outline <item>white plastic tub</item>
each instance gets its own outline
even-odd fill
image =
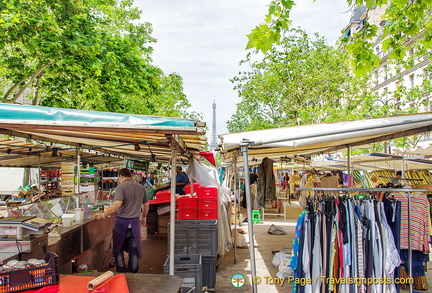
[[[63,213],[62,218],[63,227],[71,227],[74,221],[74,219],[75,215],[73,214],[64,214]]]

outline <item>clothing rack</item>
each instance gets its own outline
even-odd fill
[[[296,190],[304,191],[312,191],[312,196],[315,197],[315,191],[330,191],[351,193],[354,192],[363,192],[367,193],[380,192],[390,192],[388,193],[397,192],[404,192],[407,194],[408,214],[408,262],[409,272],[408,277],[412,279],[412,259],[411,236],[411,203],[410,201],[411,197],[411,193],[426,192],[428,191],[425,189],[399,188],[332,188],[316,187],[311,188],[296,188]],[[409,288],[409,292],[412,293],[413,291],[413,285],[410,281]]]

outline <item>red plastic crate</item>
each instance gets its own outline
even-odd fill
[[[218,210],[216,209],[198,209],[197,215],[198,213],[198,219],[218,219]]]
[[[167,190],[165,191],[160,191],[156,193],[156,199],[159,200],[170,200],[171,196],[171,191]]]
[[[193,186],[193,191],[194,193],[198,193],[198,188],[199,190],[200,186],[198,183],[194,183]],[[184,187],[185,194],[190,194],[191,189],[191,185],[189,184]]]
[[[45,254],[44,258],[47,264],[43,266],[37,267],[31,267],[19,270],[13,271],[9,271],[0,273],[0,292],[16,292],[30,289],[35,288],[43,287],[49,285],[58,284],[60,280],[59,267],[58,262],[58,256],[54,253],[49,252]]]
[[[183,208],[178,210],[178,219],[197,219],[197,209],[195,208]]]
[[[198,198],[198,209],[217,209],[218,207],[218,202],[217,198]]]
[[[193,196],[183,196],[179,198],[178,197],[177,204],[179,209],[184,209],[182,208],[191,209],[196,209],[198,206],[198,201],[197,197]]]
[[[206,187],[202,186],[198,188],[198,190],[197,194],[199,198],[217,198],[217,193],[218,191],[216,187]]]

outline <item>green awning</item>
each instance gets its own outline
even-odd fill
[[[0,104],[0,120],[6,121],[9,120],[13,121],[18,120],[30,122],[32,124],[46,124],[50,122],[55,122],[59,123],[63,122],[84,123],[90,123],[100,125],[135,126],[150,126],[173,127],[195,127],[195,120],[182,119],[178,118],[162,117],[141,115],[93,111],[70,109],[56,108],[36,106],[9,104]]]
[[[45,158],[41,156],[35,161],[30,160],[31,156],[45,155],[48,162],[75,159],[73,149],[89,150],[124,158],[145,161],[151,161],[156,158],[157,162],[169,162],[172,156],[172,144],[185,155],[198,155],[206,145],[205,128],[205,123],[197,120],[165,117],[68,109],[0,103],[0,134],[4,135],[0,140],[0,165],[7,166],[30,166]],[[52,157],[50,148],[46,147],[46,142],[54,144],[59,155]],[[93,163],[101,162],[100,158],[94,158]],[[93,159],[87,157],[89,162]]]

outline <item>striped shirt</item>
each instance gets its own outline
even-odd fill
[[[408,249],[408,228],[411,232],[411,249],[429,253],[429,243],[430,237],[429,233],[430,229],[429,216],[428,217],[429,209],[429,202],[425,193],[411,193],[410,204],[411,209],[410,214],[410,227],[408,227],[408,202],[407,193],[403,192],[392,193],[395,199],[401,201],[401,249]]]

